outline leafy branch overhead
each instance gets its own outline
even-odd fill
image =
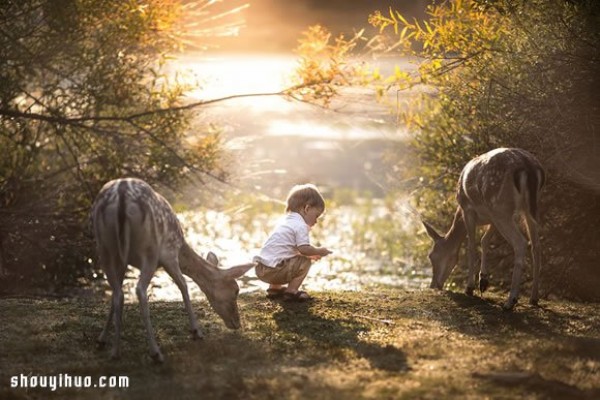
[[[190,153],[185,154],[179,150],[185,141],[184,133],[190,118],[176,108],[186,87],[170,78],[162,71],[169,52],[178,50],[181,42],[176,25],[183,10],[177,3],[148,2],[144,3],[109,1],[99,5],[95,2],[84,1],[66,2],[55,8],[49,1],[32,1],[8,4],[4,9],[0,31],[4,55],[1,67],[4,82],[0,112],[2,119],[1,140],[7,151],[24,144],[35,156],[54,153],[61,162],[52,165],[63,167],[65,163],[74,166],[68,171],[76,181],[99,182],[106,179],[108,172],[114,176],[129,174],[141,175],[152,181],[159,181],[168,175],[175,178],[191,167],[208,173],[216,167],[216,158],[195,157]],[[3,166],[1,176],[5,182],[11,178],[10,170],[25,172],[16,164]],[[35,176],[40,164],[34,162],[27,165]],[[162,113],[144,113],[149,109],[167,109]],[[137,119],[128,117],[138,113]]]
[[[90,248],[84,227],[90,203],[103,183],[118,176],[137,176],[159,186],[174,188],[184,180],[193,178],[201,181],[208,176],[221,180],[227,177],[220,165],[221,142],[218,130],[207,127],[188,135],[194,114],[181,100],[188,87],[165,69],[169,56],[186,47],[203,48],[203,37],[231,33],[241,26],[235,10],[213,13],[213,0],[166,2],[158,0],[109,1],[74,0],[57,2],[48,0],[4,1],[0,7],[0,149],[0,242],[8,254],[3,254],[7,264],[27,264],[29,269],[41,268],[43,258],[59,268],[43,266],[60,279],[60,265],[76,266],[89,257]],[[76,258],[67,263],[60,259],[68,256]],[[34,256],[29,250],[31,243],[37,249]]]
[[[364,31],[359,31],[352,37],[347,39],[342,35],[334,37],[329,30],[319,25],[315,25],[308,28],[303,34],[296,51],[300,58],[296,73],[297,86],[288,92],[293,97],[299,100],[313,102],[320,102],[327,107],[334,96],[338,94],[338,88],[344,87],[357,82],[362,73],[363,66],[352,63],[349,59],[358,45],[364,41]]]

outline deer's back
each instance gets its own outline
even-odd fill
[[[92,218],[96,240],[100,247],[105,246],[111,248],[122,244],[124,240],[129,240],[128,245],[129,250],[128,259],[129,263],[137,266],[141,254],[145,254],[150,250],[154,249],[160,252],[177,252],[183,243],[183,233],[178,220],[169,203],[149,185],[140,179],[127,178],[110,181],[102,189],[95,200],[92,213]]]
[[[520,174],[525,174],[526,179],[539,181],[540,187],[543,182],[543,169],[535,157],[527,151],[516,148],[500,148],[476,157],[466,164],[461,174],[458,184],[457,199],[461,207],[477,211],[482,223],[489,223],[489,216],[492,211],[497,212],[503,210],[508,213],[521,210],[525,207],[519,185]]]

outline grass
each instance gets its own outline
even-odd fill
[[[154,364],[149,356],[143,329],[136,304],[127,304],[124,315],[123,354],[119,361],[110,361],[108,349],[97,349],[94,341],[104,322],[107,304],[98,300],[10,298],[0,299],[2,326],[0,333],[0,399],[57,398],[94,399],[98,398],[263,399],[411,399],[470,398],[587,399],[600,398],[600,315],[598,305],[554,301],[542,303],[541,308],[520,304],[512,314],[501,311],[504,295],[488,294],[484,300],[450,292],[379,289],[368,292],[319,292],[309,304],[288,304],[266,300],[261,293],[244,294],[239,300],[244,322],[243,331],[228,331],[205,302],[196,302],[195,306],[205,332],[205,339],[190,341],[187,319],[180,302],[151,302],[151,315],[166,362],[161,365]],[[21,375],[65,374],[98,377],[104,375],[127,375],[131,381],[128,389],[27,389],[10,387],[10,377]]]

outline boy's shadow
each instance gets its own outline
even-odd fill
[[[366,333],[371,329],[368,325],[361,322],[352,316],[344,317],[342,312],[342,318],[326,318],[316,313],[319,309],[318,304],[321,300],[315,300],[305,303],[293,303],[281,302],[283,309],[273,315],[274,319],[281,330],[311,339],[318,345],[327,350],[341,350],[352,349],[358,356],[367,360],[373,368],[397,372],[405,372],[409,370],[406,357],[402,351],[391,345],[382,345],[367,342],[359,337],[361,333]],[[327,307],[336,308],[335,300],[327,300]]]

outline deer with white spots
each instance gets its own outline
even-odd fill
[[[147,292],[149,284],[159,265],[164,268],[181,291],[194,338],[202,338],[202,332],[197,322],[190,300],[186,283],[182,273],[193,279],[204,293],[209,302],[228,328],[237,329],[241,326],[237,302],[239,287],[235,280],[254,265],[246,264],[224,270],[217,267],[218,261],[215,255],[210,252],[206,260],[197,254],[185,241],[180,223],[168,202],[145,182],[137,179],[120,179],[108,182],[97,195],[92,210],[93,230],[97,246],[98,261],[112,289],[112,301],[107,321],[98,339],[99,344],[105,344],[111,320],[114,324],[115,333],[111,357],[118,358],[120,354],[120,336],[124,297],[122,286],[127,266],[131,265],[141,269],[136,291],[150,349],[150,354],[155,361],[162,362],[163,357],[157,344],[150,319]]]
[[[437,231],[423,220],[427,233],[435,241],[429,256],[433,269],[432,288],[441,289],[457,263],[460,247],[466,236],[468,245],[468,275],[466,293],[472,296],[475,288],[474,275],[476,271],[476,227],[482,225],[488,226],[481,240],[482,252],[479,285],[482,294],[489,285],[489,267],[488,253],[492,236],[496,232],[500,233],[512,247],[514,252],[514,263],[510,293],[508,299],[502,308],[511,311],[517,302],[528,242],[521,231],[519,222],[523,221],[531,244],[533,271],[533,279],[530,303],[537,304],[539,299],[539,279],[541,264],[541,253],[538,224],[539,220],[538,202],[539,194],[545,180],[545,172],[538,160],[527,151],[516,148],[499,148],[479,156],[467,163],[462,172],[458,181],[457,196],[458,206],[450,230],[442,237]]]

